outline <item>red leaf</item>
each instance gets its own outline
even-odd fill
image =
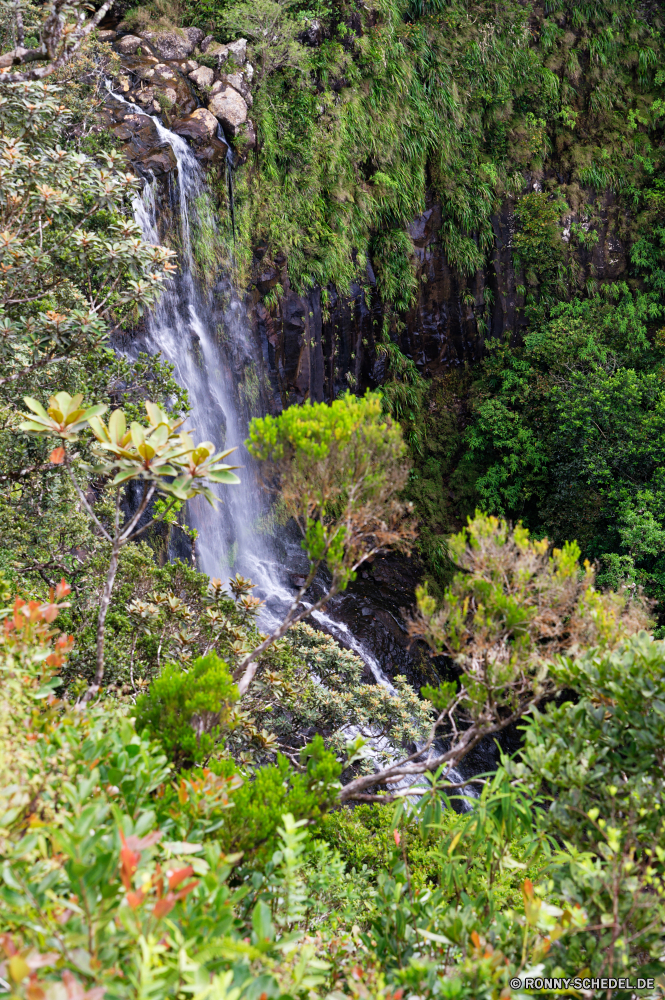
[[[121,833],[122,841],[132,850],[140,852],[148,847],[152,846],[159,841],[162,836],[162,831],[154,831],[141,838],[135,835],[131,835],[125,839]]]
[[[5,933],[0,935],[0,945],[8,957],[11,957],[17,953],[17,949],[10,934]]]
[[[196,880],[183,887],[175,896],[176,900],[181,900],[200,883]]]
[[[175,897],[173,893],[169,893],[164,897],[157,901],[153,909],[153,915],[158,919],[162,918],[172,910],[176,901]]]
[[[399,846],[401,842],[401,837],[399,832],[396,828],[393,832],[394,839],[396,846]]]
[[[49,457],[50,462],[54,464],[62,464],[65,456],[65,449],[62,447],[56,447],[51,453]]]
[[[127,902],[132,910],[136,910],[143,902],[145,898],[145,893],[141,890],[137,891],[131,891],[127,893]]]
[[[167,872],[169,888],[171,890],[175,889],[180,883],[193,874],[194,871],[193,866],[189,865],[181,869],[175,871]]]
[[[129,842],[138,838],[132,837],[126,840],[122,831],[120,831],[120,835],[122,844],[120,855],[121,879],[126,890],[131,888],[133,874],[136,872],[140,858],[140,852],[132,850]]]

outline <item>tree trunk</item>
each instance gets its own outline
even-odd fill
[[[89,701],[99,692],[104,676],[105,621],[113,589],[118,566],[120,552],[123,542],[121,537],[117,536],[113,541],[110,561],[99,610],[97,632],[96,655],[96,671],[93,683],[88,688],[82,700],[85,703]]]

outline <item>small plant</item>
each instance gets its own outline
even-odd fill
[[[431,701],[436,713],[428,740],[414,753],[372,775],[357,777],[342,789],[341,800],[353,800],[357,794],[368,801],[367,788],[393,783],[408,775],[431,772],[444,788],[447,770],[458,765],[484,737],[498,733],[559,691],[559,660],[589,647],[607,653],[649,623],[640,599],[632,601],[625,594],[601,593],[593,588],[594,574],[589,562],[579,566],[579,548],[574,542],[551,550],[547,539],[533,540],[520,524],[512,528],[506,521],[477,512],[464,530],[448,539],[449,552],[459,570],[445,590],[440,608],[425,584],[417,589],[418,615],[410,625],[411,636],[425,638],[433,655],[445,653],[452,658],[460,673],[457,679],[421,689],[423,696]],[[437,733],[449,742],[445,753],[433,750]],[[381,801],[384,796],[374,795],[369,800]]]

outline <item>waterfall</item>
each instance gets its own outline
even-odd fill
[[[175,379],[188,390],[191,412],[186,426],[198,440],[212,440],[218,449],[237,446],[229,461],[240,466],[241,485],[212,488],[219,501],[215,511],[202,496],[188,503],[188,520],[197,533],[197,567],[211,577],[224,578],[238,570],[252,579],[259,594],[266,602],[260,624],[269,630],[280,622],[293,597],[293,589],[289,587],[288,571],[303,568],[304,555],[297,545],[285,542],[282,560],[278,558],[271,540],[257,529],[264,508],[253,462],[243,443],[245,430],[236,399],[233,358],[251,362],[255,358],[251,331],[245,310],[228,275],[214,287],[228,300],[223,316],[224,338],[220,338],[213,326],[214,295],[197,281],[192,243],[192,223],[203,209],[207,195],[205,174],[185,140],[165,127],[157,117],[152,117],[161,141],[171,146],[178,166],[175,195],[181,244],[178,273],[166,283],[158,304],[146,320],[145,348],[151,353],[160,355],[174,366]],[[366,663],[376,683],[397,694],[375,657],[363,647],[347,626],[321,611],[311,616],[344,645],[352,649]],[[133,211],[147,242],[161,244],[155,178],[149,179],[134,200]],[[129,106],[136,115],[146,115],[143,111],[109,89],[111,97]],[[463,780],[458,772],[450,771],[452,781]],[[385,744],[375,749],[385,754]]]
[[[228,462],[242,466],[240,486],[212,487],[219,500],[214,510],[202,496],[188,503],[188,523],[197,531],[196,556],[197,567],[210,576],[224,578],[238,569],[250,576],[263,592],[272,587],[271,571],[274,561],[268,541],[255,530],[262,513],[261,495],[252,472],[253,461],[243,443],[246,433],[237,405],[234,367],[232,361],[252,361],[251,333],[242,305],[229,279],[216,286],[228,300],[223,318],[226,345],[222,345],[213,320],[214,308],[213,293],[197,281],[192,243],[192,227],[206,207],[207,192],[205,174],[185,140],[165,127],[157,117],[151,117],[161,141],[172,148],[177,164],[177,178],[174,188],[175,211],[181,244],[178,273],[166,283],[159,302],[147,318],[143,346],[151,353],[160,355],[174,366],[175,379],[187,389],[191,410],[186,426],[197,440],[211,440],[217,448],[236,447]],[[134,216],[148,242],[161,244],[156,180],[152,178],[145,181],[142,192],[135,196],[133,204]],[[128,106],[138,116],[146,113],[116,93],[110,96]],[[205,222],[214,225],[213,212]]]

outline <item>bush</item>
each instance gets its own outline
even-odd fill
[[[206,762],[222,740],[231,715],[231,707],[238,697],[237,688],[230,675],[227,664],[213,652],[195,660],[188,669],[173,663],[167,665],[159,676],[154,680],[148,693],[140,696],[137,702],[136,728],[161,742],[170,759],[179,767]]]

